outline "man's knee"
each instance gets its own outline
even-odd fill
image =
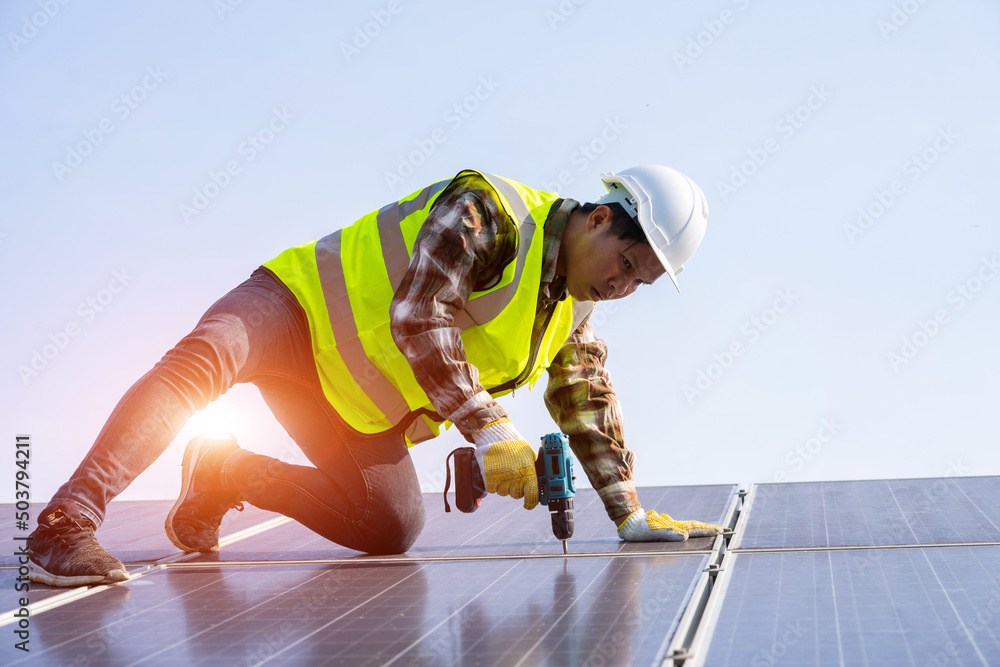
[[[427,516],[421,497],[414,502],[383,504],[373,507],[368,524],[373,526],[372,542],[367,552],[378,555],[396,554],[405,552],[412,546],[423,529]]]

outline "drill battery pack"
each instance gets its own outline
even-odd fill
[[[567,435],[560,433],[550,433],[542,438],[535,464],[539,495],[539,504],[546,506],[551,514],[552,529],[556,538],[565,542],[573,535],[574,529],[573,513],[575,489],[572,460]],[[461,512],[468,513],[478,510],[486,493],[486,487],[475,457],[475,450],[470,447],[461,447],[452,451],[446,460],[446,481],[444,493],[445,511],[451,512],[448,496],[451,483],[451,471],[450,460],[454,458],[455,480],[455,505]]]
[[[470,447],[461,447],[452,451],[446,459],[446,481],[444,493],[445,512],[451,512],[447,496],[451,482],[451,468],[448,462],[454,457],[455,479],[455,505],[462,513],[470,513],[475,511],[480,507],[482,500],[487,494],[485,484],[475,457],[475,450]]]

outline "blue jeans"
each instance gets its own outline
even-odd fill
[[[222,469],[223,482],[235,489],[242,501],[289,516],[326,538],[350,548],[374,554],[402,553],[412,545],[424,525],[425,512],[416,472],[402,436],[398,432],[366,437],[349,428],[325,399],[314,362],[307,318],[292,293],[265,268],[259,268],[243,283],[213,304],[195,327],[122,397],[79,468],[54,496],[48,508],[70,501],[100,526],[108,504],[168,447],[190,417],[239,382],[255,383],[273,414],[315,467],[294,465],[241,449],[226,459]]]

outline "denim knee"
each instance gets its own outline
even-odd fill
[[[399,502],[377,503],[370,511],[368,523],[371,527],[370,542],[364,550],[368,553],[376,555],[384,555],[404,553],[413,545],[425,525],[426,514],[422,498],[418,495],[415,502],[412,498],[405,502]]]

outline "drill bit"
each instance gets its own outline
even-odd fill
[[[562,540],[562,544],[564,555],[568,555],[568,547],[567,545],[568,541],[566,540]]]

